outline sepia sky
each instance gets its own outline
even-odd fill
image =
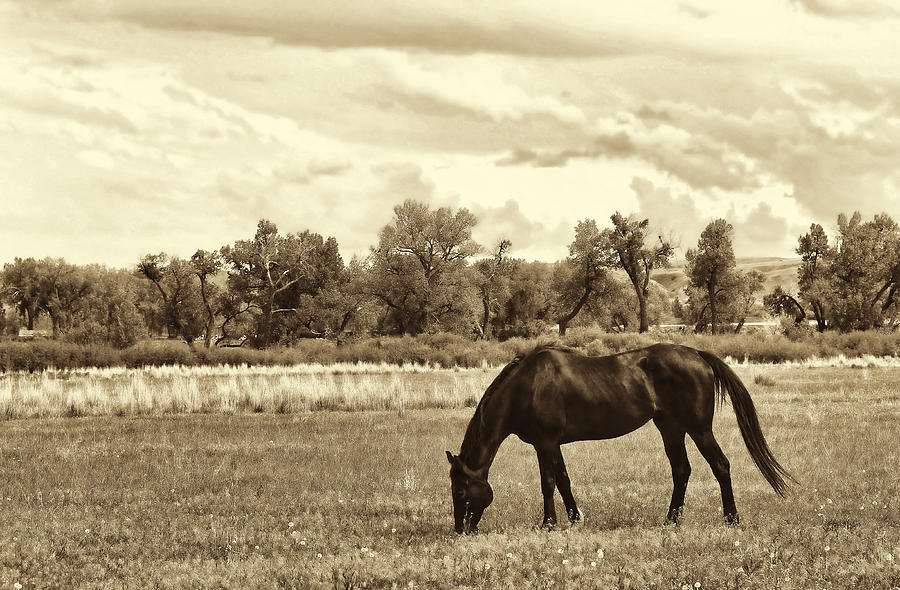
[[[480,219],[474,237],[486,247],[507,236],[517,257],[552,261],[565,257],[576,221],[590,216],[605,226],[614,210],[650,217],[656,231],[677,236],[683,254],[711,218],[726,217],[736,228],[735,249],[738,256],[792,256],[797,237],[815,220],[831,231],[838,212],[887,213],[900,217],[900,13],[889,0],[666,0],[618,2],[474,2],[466,0],[343,0],[319,3],[284,0],[0,0],[0,264],[17,256],[64,257],[71,262],[131,266],[143,253],[164,251],[183,256],[252,236],[258,218],[271,218],[284,233],[307,229],[336,237],[346,258],[367,252],[397,204],[410,197],[437,206],[468,207]]]

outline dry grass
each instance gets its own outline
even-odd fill
[[[778,499],[755,469],[743,445],[730,407],[717,414],[715,432],[731,463],[742,526],[724,527],[717,485],[696,449],[688,445],[693,470],[682,527],[661,526],[672,483],[658,433],[650,426],[617,440],[571,444],[564,449],[576,496],[587,517],[583,524],[548,533],[534,529],[542,511],[534,450],[512,437],[502,446],[490,474],[496,497],[476,537],[453,536],[445,449],[457,449],[472,409],[188,415],[25,419],[2,422],[0,454],[0,587],[145,588],[754,588],[900,588],[900,400],[898,367],[738,367],[744,383],[753,384],[756,374],[771,376],[774,387],[751,386],[766,436],[780,461],[801,480],[785,500]],[[425,381],[428,373],[409,373]]]
[[[474,405],[496,373],[496,369],[442,369],[418,365],[386,365],[337,364],[282,367],[176,366],[137,369],[109,368],[72,371],[47,371],[35,374],[17,373],[0,376],[0,415],[8,419],[63,416],[74,417],[109,415],[152,415],[198,413],[290,413],[320,410],[404,410],[427,408],[460,408]]]

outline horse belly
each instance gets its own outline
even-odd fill
[[[642,426],[653,417],[653,407],[650,400],[619,398],[612,400],[606,399],[583,403],[573,403],[568,405],[566,413],[566,424],[563,430],[563,442],[572,442],[580,440],[594,440],[615,438],[631,432]]]

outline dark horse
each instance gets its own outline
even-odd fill
[[[729,463],[712,434],[715,400],[723,404],[726,391],[734,407],[739,428],[752,459],[777,494],[784,496],[785,478],[792,479],[776,460],[764,439],[750,394],[735,373],[716,355],[682,346],[661,344],[605,357],[592,357],[555,346],[543,346],[517,357],[504,368],[487,389],[469,422],[458,457],[448,452],[456,533],[475,531],[485,509],[493,501],[493,492],[486,478],[500,444],[511,434],[534,446],[538,457],[544,506],[543,527],[555,528],[554,488],[558,488],[571,523],[581,520],[559,445],[575,441],[615,438],[633,431],[652,419],[661,433],[674,484],[666,522],[677,523],[681,515],[685,492],[691,470],[685,447],[685,435],[689,434],[710,466],[720,486],[725,518],[730,525],[739,522],[733,494]]]

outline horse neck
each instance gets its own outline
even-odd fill
[[[486,480],[489,469],[501,444],[508,434],[504,432],[499,421],[490,419],[490,415],[484,416],[481,408],[475,414],[469,424],[462,444],[459,456],[464,465],[481,477]]]

